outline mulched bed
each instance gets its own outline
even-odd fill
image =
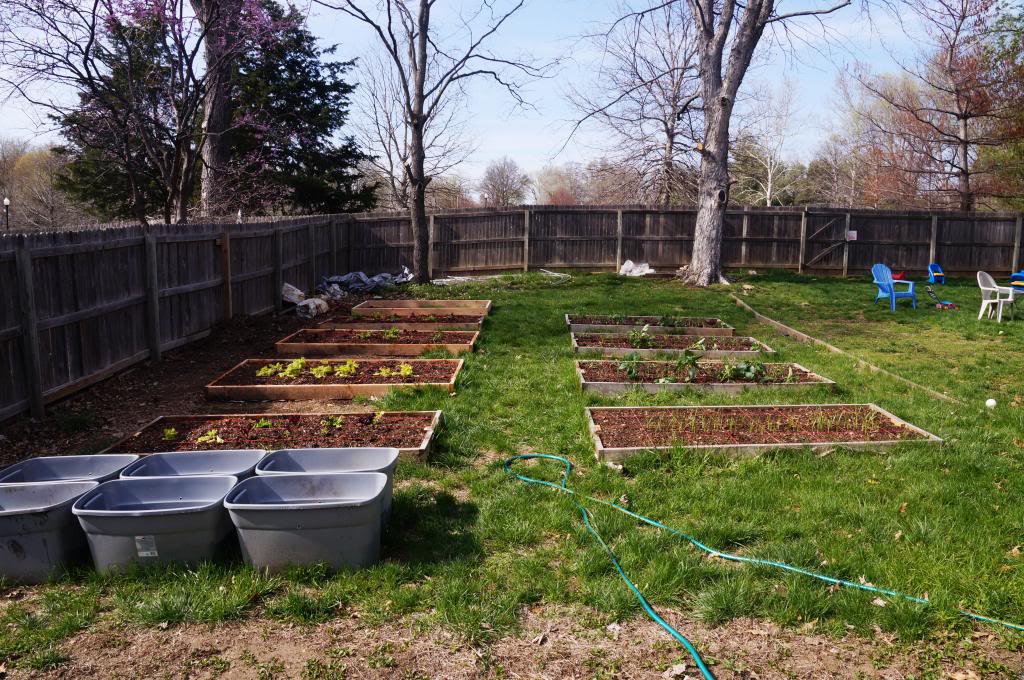
[[[168,417],[146,428],[142,432],[112,448],[111,452],[149,453],[163,451],[188,451],[218,449],[263,449],[353,447],[381,447],[414,448],[420,445],[433,418],[430,413],[388,413],[382,414],[364,414],[267,416],[268,426],[257,426],[259,419],[234,416],[212,416],[208,418],[184,418]],[[175,428],[174,438],[165,438],[166,428]],[[197,441],[206,436],[208,441]]]
[[[764,363],[765,374],[758,380],[740,378],[724,379],[722,373],[725,362],[701,362],[697,364],[698,373],[693,379],[689,379],[686,368],[680,368],[677,362],[650,362],[640,361],[631,363],[636,373],[634,379],[625,368],[619,368],[624,362],[620,360],[614,361],[580,361],[579,366],[587,382],[636,383],[654,383],[660,379],[670,378],[677,383],[731,383],[744,384],[767,383],[805,383],[818,382],[817,378],[810,373],[789,363]]]
[[[703,340],[703,350],[757,351],[762,348],[749,337],[673,335],[652,335],[648,344],[638,347],[631,344],[629,336],[625,334],[584,334],[575,334],[578,347],[600,347],[634,349],[693,349],[698,352],[701,348],[700,344]]]
[[[482,323],[484,317],[480,315],[470,314],[463,315],[459,314],[445,314],[437,315],[429,314],[414,314],[405,316],[378,314],[372,314],[360,316],[353,316],[346,314],[334,316],[324,319],[323,323],[450,323]]]
[[[307,360],[305,366],[297,376],[258,376],[257,371],[263,366],[278,365],[282,371],[293,362],[286,360],[251,360],[216,381],[215,385],[292,385],[379,384],[447,383],[451,380],[459,364],[458,360],[435,360],[431,361],[415,360]],[[334,372],[335,368],[347,364],[355,367],[354,375],[340,375]],[[333,369],[326,376],[317,378],[310,370],[325,365]],[[401,365],[411,366],[414,372],[409,376],[397,375]],[[394,375],[378,375],[382,369]]]
[[[569,315],[568,319],[571,324],[618,325],[627,326],[640,326],[647,325],[686,328],[700,327],[705,328],[725,328],[729,327],[721,320],[716,318],[683,317],[665,316],[623,316],[601,315]]]
[[[817,443],[830,442],[881,441],[923,438],[919,433],[893,422],[883,415],[865,406],[822,406],[778,407],[768,406],[712,408],[665,409],[651,408],[592,409],[591,413],[603,445],[607,448],[617,448],[710,445]]]
[[[336,329],[312,331],[305,329],[287,340],[291,343],[357,344],[464,344],[470,341],[474,333],[469,331],[425,331],[403,330],[396,335],[384,335],[388,331]]]

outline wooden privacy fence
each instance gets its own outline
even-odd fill
[[[753,208],[729,210],[726,215],[721,256],[726,267],[774,267],[840,275],[869,271],[873,263],[882,262],[894,268],[923,273],[930,262],[940,262],[948,273],[973,273],[981,268],[998,274],[1017,270],[1020,263],[1021,215],[1012,213],[947,213],[814,209]],[[538,268],[617,269],[624,261],[647,262],[654,268],[673,269],[690,262],[696,217],[695,209],[663,210],[640,207],[526,206],[515,209],[483,209],[446,212],[430,216],[431,274],[523,270]],[[412,261],[412,232],[407,215],[354,215],[363,244],[355,259],[371,268],[392,268]]]
[[[288,282],[309,291],[323,275],[359,270],[375,273],[412,265],[413,235],[407,215],[330,215],[302,218],[175,226],[131,226],[21,235],[0,235],[0,363],[7,371],[0,385],[0,420],[27,410],[40,417],[46,405],[127,367],[204,336],[220,321],[236,314],[255,315],[281,308],[281,284]],[[965,273],[983,269],[999,274],[1020,268],[1021,215],[1001,213],[949,213],[772,209],[729,210],[726,220],[722,256],[726,267],[783,267],[802,271],[841,274],[866,273],[875,261],[921,275],[930,261],[941,262],[947,271]],[[614,269],[627,258],[669,271],[690,262],[696,211],[651,209],[639,206],[525,206],[513,209],[451,211],[430,216],[430,274],[529,270],[535,268]]]

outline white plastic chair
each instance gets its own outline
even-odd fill
[[[1010,305],[1011,318],[1014,318],[1014,292],[1012,288],[998,285],[990,274],[981,270],[977,274],[978,285],[981,291],[982,303],[978,318],[980,321],[986,314],[990,320],[995,313],[997,322],[1001,323],[1004,306]]]

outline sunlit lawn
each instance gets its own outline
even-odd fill
[[[509,480],[500,467],[505,456],[531,451],[564,454],[581,468],[571,483],[582,491],[613,500],[626,495],[631,509],[690,532],[708,544],[930,597],[933,605],[872,604],[872,596],[797,577],[709,560],[688,546],[610,511],[595,509],[598,526],[654,605],[687,610],[713,623],[749,615],[828,632],[870,634],[875,624],[908,640],[971,627],[953,612],[961,607],[1016,621],[1024,620],[1024,559],[1013,549],[1024,542],[1020,499],[1024,493],[1023,323],[976,322],[978,295],[972,282],[952,281],[939,292],[962,307],[954,312],[935,311],[921,289],[919,309],[873,307],[869,280],[804,279],[779,273],[701,292],[673,282],[578,275],[562,286],[534,274],[502,282],[418,291],[432,296],[491,297],[496,305],[453,396],[435,392],[396,394],[374,405],[391,409],[444,409],[446,425],[437,454],[429,464],[402,463],[383,563],[360,573],[328,576],[315,569],[269,578],[230,562],[189,573],[176,569],[104,578],[86,573],[42,590],[44,599],[6,605],[0,618],[0,658],[37,668],[60,663],[65,636],[104,617],[142,626],[262,616],[317,623],[354,608],[368,624],[421,612],[428,626],[443,626],[480,646],[516,630],[520,606],[540,602],[584,605],[596,613],[595,625],[642,614],[602,552],[582,529],[567,499]],[[685,393],[655,397],[634,392],[618,400],[586,398],[578,389],[564,316],[565,312],[715,315],[778,349],[780,360],[795,361],[838,382],[839,391],[759,392],[735,397]],[[635,456],[620,473],[596,465],[583,411],[587,404],[873,402],[947,440],[940,448],[910,442],[882,453],[789,451],[743,459],[678,452]],[[846,358],[781,338],[734,304],[728,294],[740,293],[754,308],[962,401],[952,405],[855,366]],[[530,473],[554,479],[558,471],[553,465]],[[983,406],[989,396],[999,401],[994,411]]]

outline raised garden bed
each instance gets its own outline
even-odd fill
[[[754,359],[763,354],[773,354],[774,350],[754,338],[738,336],[705,336],[654,334],[638,329],[628,334],[596,333],[571,333],[573,351],[577,353],[592,352],[606,356],[623,357],[634,355],[640,358],[655,358],[662,355],[680,356],[689,352],[708,359]]]
[[[352,314],[358,316],[368,316],[378,314],[390,316],[411,316],[428,314],[477,315],[485,315],[489,313],[492,304],[490,300],[419,300],[397,299],[375,299],[365,301],[352,308]]]
[[[676,447],[705,451],[709,450],[739,454],[755,453],[771,449],[808,447],[817,450],[839,446],[858,449],[877,449],[908,441],[940,443],[941,439],[900,419],[874,404],[827,404],[823,405],[649,407],[631,407],[587,408],[587,415],[598,458],[603,461],[619,461],[641,451],[669,449]]]
[[[376,314],[365,316],[354,316],[343,314],[330,317],[320,323],[319,328],[367,330],[386,330],[390,329],[432,331],[442,330],[465,331],[477,331],[481,329],[484,316],[479,314],[442,314],[419,313],[407,316]]]
[[[724,323],[721,319],[713,318],[662,316],[577,315],[566,314],[566,322],[572,332],[579,333],[625,333],[632,329],[647,327],[649,332],[656,334],[670,334],[716,336],[734,336],[734,328]]]
[[[382,396],[395,388],[430,387],[453,391],[457,376],[462,367],[463,360],[308,360],[280,361],[257,359],[250,359],[242,362],[206,386],[206,394],[209,399],[253,401],[274,400],[349,399],[359,396]]]
[[[257,449],[272,450],[294,448],[379,447],[397,447],[402,455],[423,460],[427,457],[442,416],[442,411],[414,411],[349,414],[248,414],[161,416],[137,432],[119,441],[104,451],[144,454],[163,451],[190,451],[232,449]]]
[[[698,362],[694,363],[627,360],[576,361],[577,373],[583,390],[601,394],[615,394],[638,388],[651,393],[679,391],[689,389],[737,394],[746,389],[773,388],[797,389],[820,386],[834,387],[836,383],[794,363],[724,362]]]
[[[331,356],[360,355],[395,356],[418,356],[428,351],[443,350],[456,354],[472,351],[479,333],[465,331],[368,330],[333,329],[303,329],[275,343],[277,353],[295,356]]]

